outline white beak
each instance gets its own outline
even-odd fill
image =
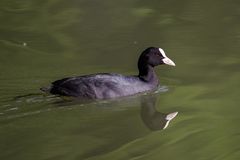
[[[176,66],[174,62],[170,59],[167,57],[166,57],[161,61],[165,62],[163,63],[171,66]]]

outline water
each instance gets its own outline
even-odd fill
[[[0,159],[9,160],[41,160],[46,159],[59,160],[63,159],[114,160],[122,159],[155,160],[164,159],[235,160],[240,158],[240,130],[238,126],[239,114],[240,57],[238,52],[240,48],[240,2],[223,0],[203,1],[146,1],[142,0],[122,1],[114,1],[110,0],[100,1],[93,0],[69,1],[54,0],[42,1],[24,0],[20,1],[2,0],[0,4],[0,108]],[[38,90],[52,81],[63,77],[102,72],[113,72],[125,74],[136,74],[136,62],[141,51],[150,46],[155,46],[163,48],[169,57],[176,63],[177,67],[160,66],[156,69],[163,87],[158,93],[107,101],[90,102],[82,104],[77,102],[63,101],[57,97],[44,95]],[[177,117],[173,119],[166,129],[162,130],[164,123],[161,118],[168,113],[179,111]]]

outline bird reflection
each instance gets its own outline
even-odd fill
[[[89,101],[99,107],[103,107],[104,106],[108,108],[112,108],[113,106],[117,107],[121,107],[119,105],[120,103],[122,107],[130,104],[134,104],[140,101],[140,108],[141,106],[140,112],[141,118],[146,127],[153,131],[165,129],[167,128],[171,120],[172,120],[177,116],[178,112],[164,113],[160,112],[156,110],[156,106],[157,96],[160,94],[150,94],[146,95],[143,95],[135,97],[131,97],[109,101],[104,101],[106,103],[102,103],[103,101]],[[87,104],[90,102],[88,101],[82,101],[70,99],[70,100],[63,99],[62,101],[59,101],[54,104],[58,104],[58,106],[67,106],[75,104]],[[126,103],[126,105],[122,104]]]
[[[125,97],[127,98],[105,101],[96,101],[86,100],[80,99],[82,100],[72,98],[62,97],[40,97],[36,94],[30,94],[22,96],[19,96],[15,98],[16,102],[33,102],[31,103],[37,102],[48,101],[52,104],[54,104],[59,107],[67,107],[75,105],[80,106],[78,105],[83,106],[89,104],[93,104],[98,107],[102,107],[104,106],[108,108],[117,108],[122,106],[126,106],[140,102],[140,106],[141,106],[140,112],[141,118],[146,127],[153,131],[165,129],[167,128],[171,120],[175,118],[177,116],[178,112],[167,113],[163,113],[156,110],[156,104],[157,98],[159,94],[157,94],[151,93],[153,94],[141,95],[134,97]],[[122,104],[119,107],[118,104]],[[126,103],[125,105],[123,104]]]
[[[144,123],[149,129],[154,131],[159,130],[166,129],[168,126],[171,120],[175,118],[177,116],[178,112],[166,113],[162,113],[157,111],[155,107],[157,98],[156,95],[149,95],[141,98],[141,116],[142,120]]]

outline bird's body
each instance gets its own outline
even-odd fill
[[[106,99],[127,96],[149,91],[151,91],[157,88],[159,84],[158,77],[154,71],[154,67],[161,64],[166,64],[170,65],[175,66],[174,62],[169,59],[161,48],[150,47],[143,51],[139,58],[138,63],[139,74],[135,76],[124,76],[119,74],[111,73],[103,73],[80,76],[61,79],[53,82],[51,86],[47,89],[41,89],[47,91],[53,94],[65,96],[69,96],[87,99]]]
[[[87,98],[94,99],[104,99],[120,97],[132,95],[155,89],[158,85],[158,83],[148,83],[144,81],[143,81],[137,76],[124,76],[119,74],[111,73],[103,73],[99,74],[95,74],[83,76],[74,77],[66,78],[53,82],[51,88],[50,93],[54,94],[58,94],[68,96]]]

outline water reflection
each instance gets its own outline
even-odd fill
[[[129,106],[133,106],[130,104],[136,105],[139,101],[140,103],[140,116],[142,121],[145,125],[148,128],[153,131],[165,129],[167,128],[171,120],[172,120],[177,116],[178,112],[164,113],[157,111],[156,107],[157,103],[157,98],[160,94],[153,93],[152,94],[142,95],[134,97],[128,97],[117,99],[102,101],[104,100],[98,101],[87,101],[68,99],[66,97],[61,100],[54,103],[55,105],[63,107],[64,106],[78,105],[83,106],[89,103],[93,103],[98,107],[114,108],[113,109]]]
[[[154,131],[157,130],[166,129],[168,126],[170,121],[176,117],[178,113],[179,112],[174,112],[166,114],[166,113],[159,112],[156,110],[156,106],[157,96],[155,95],[147,95],[149,96],[142,97],[141,100],[141,112],[140,112],[143,123],[150,129]]]
[[[113,111],[112,112],[129,109],[133,106],[139,107],[139,101],[140,103],[140,116],[142,121],[146,127],[153,131],[165,129],[167,128],[171,120],[177,116],[178,112],[164,113],[157,111],[157,104],[158,106],[157,99],[160,93],[150,93],[146,95],[141,95],[135,96],[116,99],[104,100],[92,101],[94,100],[85,100],[67,97],[62,97],[49,95],[35,94],[29,94],[15,97],[14,100],[15,103],[12,104],[8,102],[5,108],[6,111],[13,110],[13,108],[16,108],[16,103],[18,107],[24,106],[26,104],[49,103],[56,107],[47,108],[43,108],[35,110],[31,110],[29,113],[23,112],[17,113],[17,115],[12,115],[8,118],[20,117],[34,114],[57,109],[62,108],[82,107],[86,106],[86,110],[92,105],[103,110],[109,109]],[[159,89],[160,92],[167,91],[164,89]]]

